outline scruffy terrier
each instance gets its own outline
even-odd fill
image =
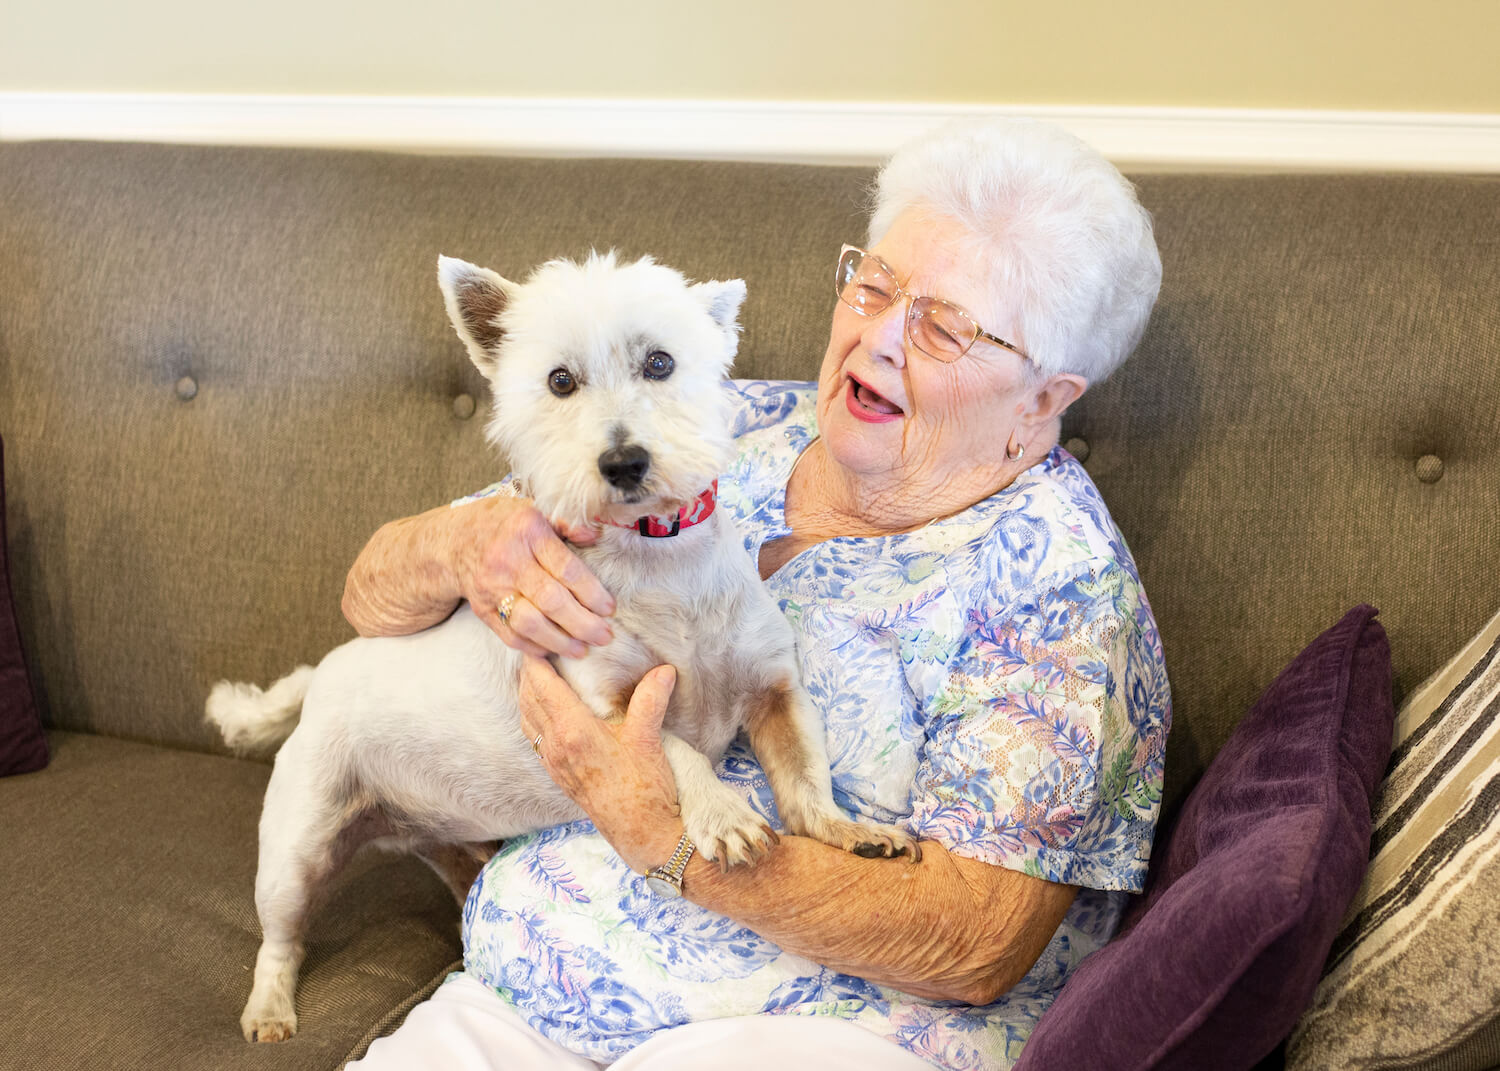
[[[775,840],[759,814],[715,775],[713,764],[742,728],[762,763],[786,830],[865,855],[917,857],[917,844],[900,829],[850,822],[833,803],[822,721],[800,685],[792,633],[762,585],[731,519],[714,507],[715,480],[734,454],[724,380],[736,349],[743,281],[688,284],[680,273],[646,259],[621,265],[612,254],[544,264],[522,285],[460,260],[439,258],[439,280],[450,318],[495,397],[486,437],[511,460],[514,475],[546,516],[572,525],[603,524],[598,543],[576,551],[616,599],[612,642],[577,660],[557,659],[558,670],[600,717],[621,717],[637,681],[656,664],[675,665],[678,679],[665,720],[664,748],[675,778],[685,829],[702,854],[726,866],[753,861]],[[267,689],[221,681],[207,700],[207,718],[241,752],[268,751],[280,743],[262,814],[255,902],[264,935],[241,1025],[247,1041],[281,1041],[296,1032],[294,997],[306,919],[324,887],[358,848],[370,844],[415,851],[439,873],[461,903],[496,841],[583,817],[544,771],[520,727],[517,699],[521,658],[465,605],[439,626],[408,637],[354,639]]]

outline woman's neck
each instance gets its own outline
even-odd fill
[[[800,540],[815,541],[838,537],[873,537],[909,532],[966,509],[998,492],[1046,455],[1052,443],[1035,442],[1023,458],[991,467],[974,469],[925,482],[919,479],[867,477],[838,465],[820,440],[815,440],[802,452],[788,477],[786,524]]]

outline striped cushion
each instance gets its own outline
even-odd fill
[[[1312,1005],[1299,1024],[1289,1047],[1288,1068],[1427,1068],[1444,1071],[1500,1066],[1500,777],[1500,616],[1499,612],[1453,660],[1416,690],[1398,713],[1392,763],[1376,801],[1369,871],[1336,941]]]

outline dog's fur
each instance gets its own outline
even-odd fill
[[[264,936],[241,1026],[247,1040],[282,1040],[296,1031],[294,996],[306,917],[328,882],[358,848],[372,843],[416,851],[443,877],[460,903],[496,841],[583,816],[542,769],[520,727],[517,700],[520,659],[465,605],[440,626],[406,637],[357,639],[329,653],[315,671],[305,665],[269,689],[221,681],[208,699],[207,716],[239,750],[278,752],[261,819],[256,904]],[[440,258],[439,280],[452,322],[496,399],[487,432],[543,512],[558,521],[631,523],[644,515],[670,516],[708,487],[733,456],[723,381],[735,352],[743,281],[688,284],[680,274],[648,259],[621,265],[610,255],[547,263],[522,285],[461,261]],[[632,529],[606,526],[597,545],[576,550],[615,598],[614,641],[579,660],[557,659],[559,672],[601,717],[621,717],[636,682],[653,666],[670,662],[678,671],[663,735],[686,829],[702,854],[727,866],[756,859],[775,838],[758,814],[715,776],[712,764],[743,727],[767,773],[785,829],[866,855],[917,854],[917,845],[900,830],[850,822],[833,804],[822,722],[800,686],[790,629],[762,585],[730,518],[721,509],[672,538],[647,538]],[[644,449],[650,463],[640,481],[605,474],[605,456],[627,447]],[[665,379],[645,375],[647,356],[668,353],[676,365]],[[548,387],[553,371],[569,371],[577,388],[561,397]]]

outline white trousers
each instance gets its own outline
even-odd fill
[[[765,1071],[769,1068],[817,1068],[821,1071],[930,1071],[930,1065],[898,1046],[854,1024],[824,1017],[763,1015],[698,1022],[660,1032],[610,1066],[617,1071],[675,1071],[710,1066],[719,1071]],[[461,975],[441,985],[432,998],[416,1006],[393,1035],[374,1041],[365,1057],[346,1066],[364,1071],[413,1071],[424,1067],[457,1071],[592,1071],[605,1066],[563,1049],[531,1027],[501,999],[474,979]]]

